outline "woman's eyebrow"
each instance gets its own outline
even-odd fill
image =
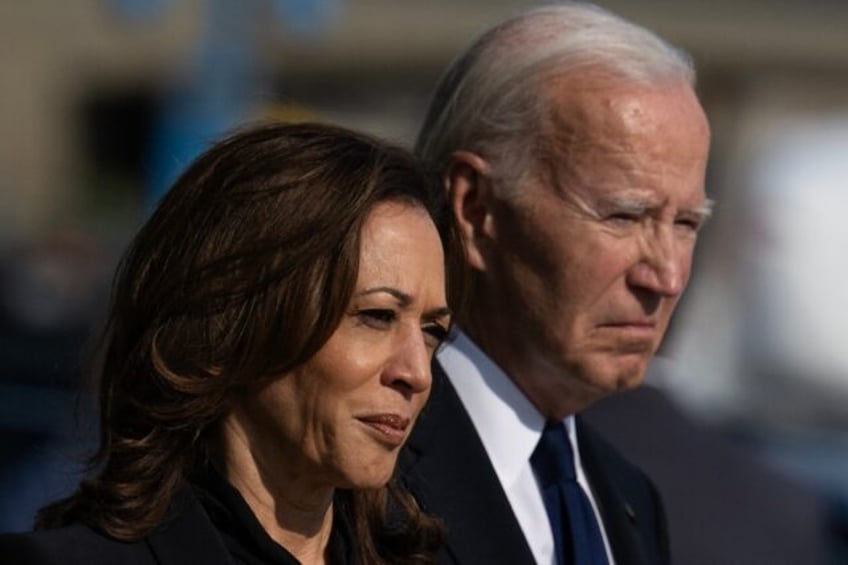
[[[366,296],[374,294],[383,293],[389,294],[395,298],[401,306],[407,306],[413,302],[412,296],[396,288],[388,286],[379,286],[366,289],[355,294],[355,296]]]
[[[374,294],[385,293],[391,295],[396,299],[401,307],[406,307],[412,304],[414,300],[412,296],[396,288],[388,286],[380,286],[366,289],[356,294],[356,296],[365,296]],[[423,319],[434,320],[440,318],[452,316],[452,310],[447,306],[440,306],[423,313]]]
[[[452,316],[452,312],[450,308],[446,306],[442,306],[428,311],[423,314],[423,319],[430,320],[436,320],[438,319]]]

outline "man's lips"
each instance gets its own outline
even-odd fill
[[[654,321],[650,320],[625,320],[608,322],[599,325],[598,328],[604,330],[612,331],[619,335],[637,339],[652,339],[656,337],[659,325]]]
[[[655,329],[658,325],[656,320],[649,318],[634,318],[630,319],[613,319],[605,321],[598,325],[602,327],[638,328]]]
[[[357,417],[358,420],[373,430],[381,441],[394,447],[400,446],[406,438],[406,431],[410,424],[410,419],[393,413],[381,413],[379,414],[371,414]]]

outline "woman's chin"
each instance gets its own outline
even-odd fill
[[[376,489],[385,486],[390,480],[393,474],[396,458],[392,457],[390,461],[375,463],[367,465],[353,466],[349,469],[345,469],[343,473],[344,478],[343,484],[335,485],[339,488],[354,489]]]

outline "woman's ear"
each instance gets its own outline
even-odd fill
[[[478,155],[467,151],[457,151],[452,154],[445,170],[444,180],[453,213],[463,240],[466,257],[470,267],[475,270],[486,271],[489,243],[495,236],[492,209],[494,195],[488,165],[484,159]]]

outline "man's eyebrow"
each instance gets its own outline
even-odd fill
[[[598,204],[599,211],[602,213],[621,212],[640,214],[646,211],[659,207],[660,203],[650,196],[635,194],[616,194],[605,196],[601,198]]]
[[[619,194],[613,196],[608,199],[608,204],[615,207],[626,210],[646,210],[657,206],[658,204],[653,200],[640,195],[628,194]]]
[[[696,208],[688,211],[698,216],[703,220],[707,220],[712,216],[715,205],[715,201],[709,198],[707,198],[702,205]]]
[[[609,198],[602,206],[607,207],[611,207],[629,212],[638,213],[655,208],[659,208],[662,204],[654,202],[649,198],[638,195],[619,194]],[[701,205],[691,209],[684,209],[683,212],[695,215],[705,220],[711,217],[715,204],[714,200],[707,198]]]

